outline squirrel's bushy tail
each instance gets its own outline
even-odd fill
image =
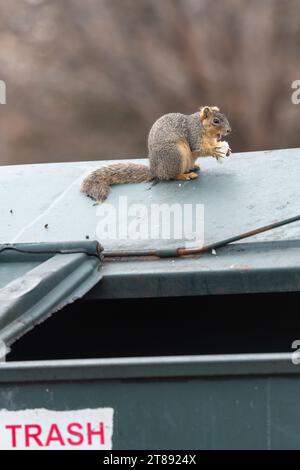
[[[117,163],[92,171],[83,181],[81,185],[81,191],[94,199],[98,202],[102,202],[107,198],[109,191],[111,185],[125,183],[138,183],[146,181],[150,181],[150,171],[148,167],[144,165],[131,163],[128,164],[124,163]]]

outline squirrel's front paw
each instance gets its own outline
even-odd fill
[[[212,156],[217,159],[222,158],[224,158],[225,155],[224,154],[222,150],[223,150],[221,146],[217,146],[219,147],[214,147],[212,151]]]
[[[225,158],[226,157],[230,156],[231,152],[231,150],[227,142],[225,141],[221,141],[218,146],[213,148],[213,157],[215,157],[219,162],[223,162]]]

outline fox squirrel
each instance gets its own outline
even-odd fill
[[[154,180],[188,180],[196,178],[198,174],[193,171],[201,168],[195,163],[197,158],[211,156],[217,159],[221,159],[225,156],[223,144],[227,145],[225,153],[228,157],[231,152],[226,142],[220,142],[221,138],[231,132],[231,128],[227,118],[216,106],[205,106],[200,108],[199,112],[189,115],[174,113],[164,115],[155,122],[150,130],[148,138],[148,146],[150,167],[141,164],[127,163],[117,163],[93,171],[83,180],[80,190],[100,203],[107,198],[110,185],[124,183],[137,183]]]

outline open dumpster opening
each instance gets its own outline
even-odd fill
[[[164,298],[109,300],[80,300],[59,311],[43,323],[37,326],[13,344],[11,353],[7,356],[8,361],[118,357],[246,353],[281,352],[291,352],[291,346],[300,330],[300,319],[294,310],[300,299],[300,293],[282,293],[278,294],[265,294]],[[279,312],[285,312],[284,320],[274,312],[274,304]]]

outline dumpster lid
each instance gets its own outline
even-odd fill
[[[300,187],[300,149],[288,149],[234,154],[222,165],[218,165],[214,159],[210,158],[201,159],[201,171],[198,179],[185,182],[179,181],[161,182],[155,185],[148,183],[113,186],[106,203],[117,209],[120,196],[126,196],[128,203],[141,203],[147,206],[157,203],[175,204],[199,203],[204,205],[205,216],[204,237],[205,245],[260,226],[297,215],[299,211]],[[79,191],[79,185],[84,176],[93,169],[112,163],[111,161],[91,162],[59,163],[0,167],[0,206],[1,220],[0,243],[29,243],[78,241],[95,240],[99,215],[93,201]],[[300,223],[276,229],[253,237],[245,242],[300,239]],[[99,241],[106,250],[144,248],[153,247],[153,240],[134,240],[117,238]],[[173,240],[155,240],[155,247],[175,245]],[[137,162],[147,164],[147,160],[133,160]]]
[[[101,269],[101,248],[97,242],[82,242],[80,243],[54,243],[0,245],[0,340],[9,345],[37,324],[43,321],[55,312],[84,295],[96,284],[102,279]]]
[[[300,260],[300,222],[281,227],[220,249],[217,253],[172,260],[150,260],[145,259],[105,262],[99,272],[100,259],[84,253],[76,253],[48,255],[0,252],[0,278],[2,318],[0,325],[7,338],[16,337],[20,331],[45,318],[66,303],[84,295],[95,286],[87,295],[91,298],[109,298],[219,294],[299,290]],[[113,186],[107,202],[113,210],[118,206],[119,196],[127,196],[128,204],[141,203],[147,206],[154,203],[180,204],[203,203],[205,212],[204,243],[208,244],[269,223],[297,215],[299,210],[300,190],[300,149],[281,150],[233,154],[221,167],[211,158],[202,159],[199,179],[183,182],[176,181]],[[80,182],[87,173],[93,169],[112,162],[95,162],[59,163],[0,167],[0,206],[1,220],[0,243],[41,245],[45,243],[51,246],[62,244],[79,247],[96,246],[98,215],[94,202],[78,191]],[[134,240],[118,238],[100,241],[106,250],[153,248],[153,240]],[[160,240],[155,240],[155,247],[167,248],[185,245],[185,240]],[[103,275],[106,279],[105,285],[99,282]],[[12,294],[18,290],[20,294],[16,299]],[[134,160],[145,164],[147,160]],[[27,281],[31,287],[26,292]],[[11,333],[16,326],[16,333]]]

